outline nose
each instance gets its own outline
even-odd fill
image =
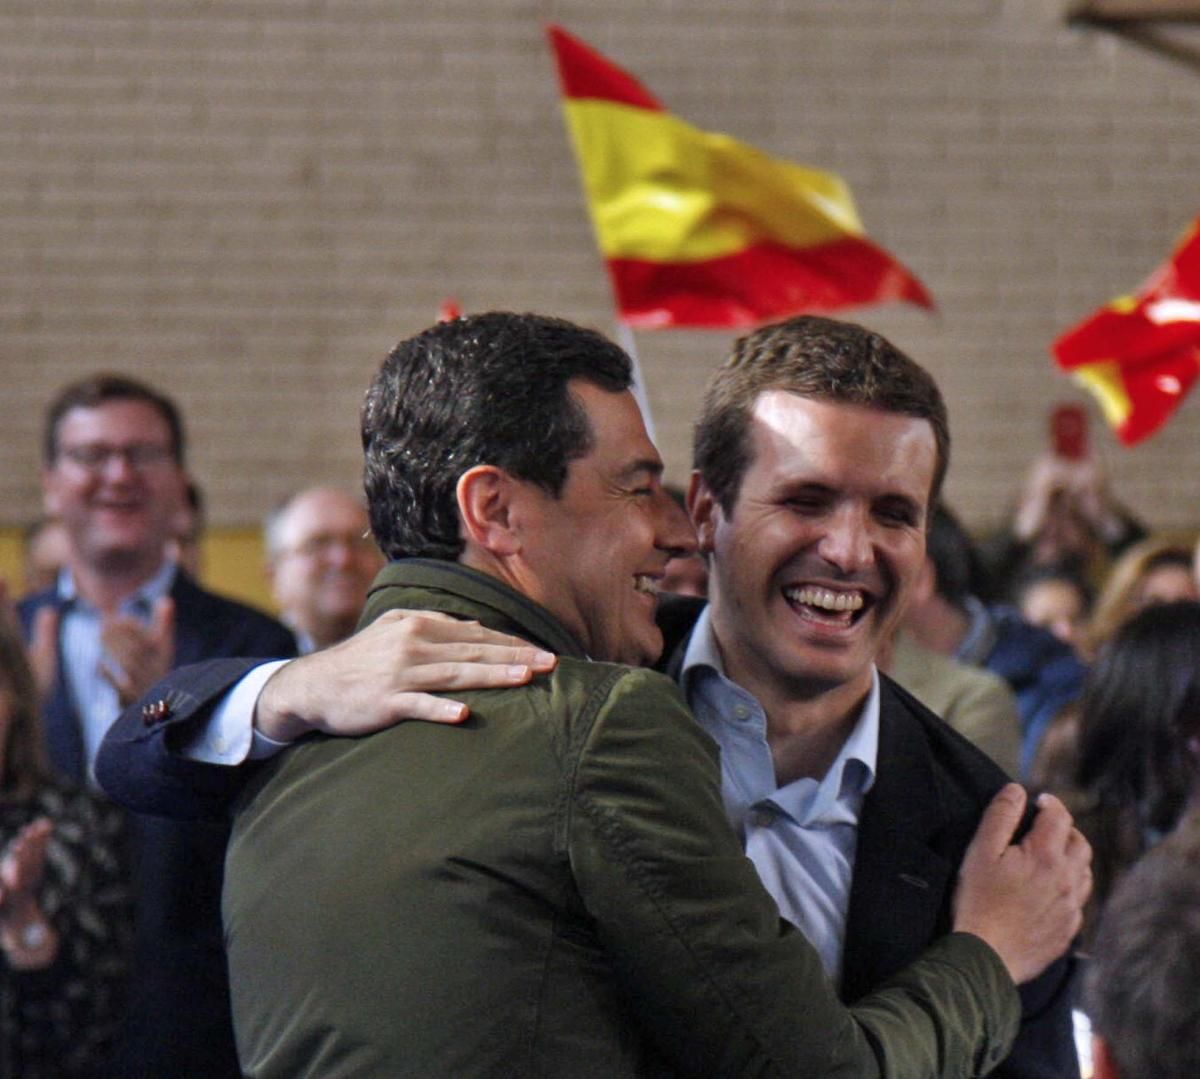
[[[695,530],[686,511],[675,502],[668,494],[660,491],[658,495],[660,509],[656,533],[656,547],[667,552],[670,558],[684,557],[694,553],[698,550]]]
[[[99,472],[104,480],[111,483],[115,482],[128,483],[132,482],[138,477],[138,473],[130,458],[130,454],[123,450],[116,450],[108,454],[102,462]]]
[[[322,553],[326,562],[337,567],[343,567],[348,565],[353,561],[354,555],[353,539],[346,537],[335,537],[324,547]]]
[[[817,552],[826,561],[844,573],[850,574],[871,566],[874,562],[874,549],[869,511],[864,507],[848,504],[839,506],[827,517],[825,528],[818,543]]]

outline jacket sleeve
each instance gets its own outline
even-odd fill
[[[100,787],[115,801],[136,812],[183,819],[218,819],[224,817],[242,788],[257,769],[258,762],[249,761],[235,767],[204,763],[186,758],[177,749],[208,720],[223,697],[259,660],[230,658],[205,661],[171,672],[141,699],[125,709],[104,737],[94,767]],[[148,714],[144,713],[146,706],[161,705]]]
[[[720,797],[716,749],[691,718],[674,684],[649,672],[624,672],[593,694],[567,805],[566,848],[578,887],[646,1033],[682,1075],[719,1076],[963,1077],[985,1073],[1007,1054],[1017,1028],[1019,1009],[1017,992],[996,954],[978,938],[952,933],[884,987],[849,1008],[840,1003],[813,947],[779,916],[726,820]]]
[[[1036,979],[1019,987],[1022,1009],[1021,1023],[1016,1041],[1009,1056],[994,1073],[996,1079],[1079,1079],[1080,1069],[1075,1042],[1072,1009],[1077,979],[1077,963],[1073,957],[1067,956],[1056,961]]]

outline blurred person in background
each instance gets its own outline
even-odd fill
[[[17,607],[43,694],[41,712],[50,763],[60,777],[81,787],[93,782],[92,765],[100,741],[122,707],[174,666],[228,654],[295,655],[295,640],[285,627],[264,614],[203,589],[168,557],[168,544],[186,493],[186,440],[182,417],[174,402],[150,386],[122,375],[98,374],[65,387],[49,405],[44,426],[42,485],[46,513],[62,520],[70,541],[66,566],[53,587],[23,599]],[[227,827],[130,814],[126,819],[135,906],[135,945],[127,1009],[110,1075],[237,1077],[219,907]]]
[[[984,603],[974,591],[976,561],[972,540],[954,515],[942,504],[932,509],[927,541],[926,559],[932,573],[932,587],[921,591],[910,604],[903,626],[925,649],[989,670],[1005,679],[1017,697],[1022,730],[1021,775],[1026,775],[1041,739],[1054,718],[1080,696],[1086,670],[1072,649],[1047,631],[1026,622],[1012,606]]]
[[[31,594],[52,587],[68,557],[69,539],[63,523],[51,517],[41,517],[26,527],[23,536],[23,569],[25,594]]]
[[[1087,647],[1094,656],[1130,617],[1150,605],[1200,598],[1192,569],[1194,541],[1190,536],[1162,535],[1144,539],[1124,552],[1114,564],[1096,601],[1087,636]]]
[[[1078,712],[1078,740],[1073,777],[1074,790],[1055,791],[1074,809],[1079,827],[1094,845],[1095,904],[1099,909],[1124,871],[1174,827],[1187,810],[1200,808],[1200,602],[1182,601],[1148,607],[1125,623],[1100,653],[1089,675]],[[1063,752],[1069,755],[1069,731]]]
[[[331,487],[311,487],[295,493],[267,517],[264,527],[268,577],[281,618],[296,636],[302,655],[348,638],[355,629],[370,585],[385,560],[371,536],[367,513],[360,499],[343,490]]]
[[[1071,566],[1051,564],[1029,567],[1017,576],[1012,588],[1012,600],[1022,617],[1031,624],[1046,629],[1074,649],[1077,654],[1083,655],[1086,645],[1086,636],[1094,595],[1092,588],[1084,576]]]
[[[1015,695],[1004,680],[986,669],[962,663],[923,647],[909,634],[901,630],[894,636],[890,648],[882,649],[878,658],[879,667],[947,723],[984,752],[1011,777],[1018,776],[1020,765],[1021,731],[1019,711]]]
[[[1193,1079],[1200,1074],[1200,816],[1192,815],[1180,824],[1176,833],[1144,857],[1118,886],[1101,920],[1085,985],[1085,1006],[1093,1028],[1092,1053],[1095,1079]]]
[[[0,612],[0,998],[0,1075],[29,1079],[104,1076],[122,1003],[129,956],[132,914],[121,851],[121,814],[116,808],[54,778],[44,758],[33,677],[16,625],[7,609]]]
[[[1017,573],[1031,565],[1070,564],[1096,585],[1104,578],[1111,559],[1146,535],[1145,527],[1112,494],[1100,461],[1089,455],[1071,459],[1053,451],[1040,455],[1031,467],[1009,523],[980,546],[980,553],[991,588],[985,599],[1009,595]]]

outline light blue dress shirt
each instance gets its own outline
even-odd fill
[[[706,607],[697,623],[684,658],[681,683],[693,714],[721,749],[722,792],[728,816],[741,837],[747,854],[784,917],[800,928],[818,950],[828,974],[837,983],[840,979],[847,912],[855,857],[857,823],[864,797],[874,782],[879,732],[879,684],[877,672],[858,721],[825,776],[819,781],[806,777],[778,787],[767,737],[766,713],[754,697],[726,677]]]
[[[81,720],[82,735],[89,780],[93,785],[92,768],[101,740],[121,711],[118,693],[101,671],[113,662],[103,648],[101,637],[102,616],[100,611],[78,595],[77,587],[69,570],[63,569],[57,583],[58,595],[64,606],[60,624],[60,658],[71,699]],[[118,613],[149,623],[156,601],[169,594],[177,569],[173,562],[165,562],[155,575],[119,604]]]

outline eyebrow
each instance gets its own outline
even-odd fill
[[[618,479],[622,481],[628,481],[643,473],[647,473],[652,476],[657,477],[663,474],[665,467],[662,461],[651,458],[642,458],[627,464],[618,474]]]

